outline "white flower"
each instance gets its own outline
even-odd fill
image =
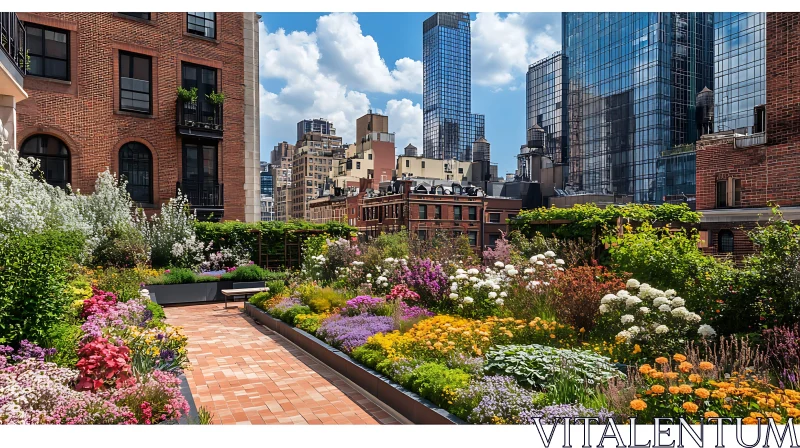
[[[473,303],[473,298],[469,297],[464,297],[463,300],[464,303],[469,304]]]
[[[629,296],[626,301],[626,307],[630,308],[635,306],[641,303],[643,301],[642,300],[635,296]]]
[[[608,312],[608,308],[606,304],[601,304],[599,307],[599,312],[602,314],[606,314],[604,313]]]
[[[479,282],[480,280],[479,278],[472,276],[474,277],[470,277],[469,280],[470,282],[475,283]]]
[[[368,273],[366,274],[366,278],[371,278],[372,276],[372,274]]]
[[[702,325],[698,328],[698,334],[703,337],[711,337],[715,335],[716,334],[715,330],[709,325],[706,324]]]
[[[640,290],[645,289],[643,290],[651,289],[651,285],[650,285],[647,283],[642,283],[639,286],[639,288]]]
[[[682,317],[686,316],[689,312],[688,311],[685,307],[680,307],[673,309],[671,312],[674,317]]]
[[[635,279],[629,279],[626,284],[626,288],[630,289],[634,289],[639,288],[640,284],[640,282]]]
[[[465,274],[467,272],[464,270],[459,268],[459,269],[456,270],[456,274],[459,275]]]
[[[618,333],[616,337],[619,338],[620,338],[626,341],[629,341],[632,337],[631,333],[625,330],[623,330]]]
[[[626,324],[631,323],[634,321],[634,316],[632,315],[627,314],[622,316],[621,315],[621,320],[622,324]]]
[[[497,297],[497,293],[493,292],[489,292],[488,297],[491,299],[495,299]]]
[[[663,304],[659,306],[658,309],[663,312],[670,312],[671,309],[669,305],[667,304]]]
[[[515,266],[514,266],[510,264],[506,265],[504,269],[507,271],[515,269]]]
[[[613,294],[606,294],[601,300],[601,304],[606,304],[611,303],[617,300],[617,296]]]
[[[684,316],[685,320],[691,323],[698,323],[703,319],[699,315],[693,312],[692,312]]]
[[[653,306],[658,307],[667,304],[667,305],[671,302],[665,297],[658,297],[653,300]]]
[[[544,260],[546,258],[545,255],[541,254],[538,254],[536,255],[537,259],[542,260]]]
[[[472,268],[468,270],[467,273],[471,275],[477,275],[481,272],[479,270],[475,268]]]
[[[642,314],[649,314],[650,310],[648,307],[640,307],[639,310]]]
[[[618,297],[621,298],[629,296],[631,294],[627,291],[625,290],[621,290],[616,293],[617,298]]]
[[[520,272],[515,269],[512,269],[506,272],[510,276],[514,276],[518,274]]]
[[[455,276],[456,280],[468,279],[469,277],[466,273],[462,273]]]
[[[534,269],[532,268],[525,268],[523,272],[526,274],[530,274],[534,272]]]
[[[498,306],[503,306],[504,304],[504,300],[501,298],[497,298],[495,302]]]
[[[377,279],[377,280],[379,283],[382,282],[386,282],[387,280],[387,278],[383,276],[379,276]]]
[[[532,256],[529,260],[530,263],[534,263],[538,260],[537,256]]]
[[[454,292],[449,295],[450,300],[451,299],[456,299],[460,296]]]
[[[454,280],[455,277],[451,275],[450,277],[449,275],[449,280]]]
[[[455,284],[453,284],[450,289],[451,289],[452,292],[457,292],[458,288],[459,287]]]
[[[658,334],[664,334],[668,332],[669,330],[667,326],[665,325],[659,325],[655,328],[655,332]]]
[[[391,263],[395,261],[396,260],[390,257],[388,259],[387,257],[384,261],[388,263]]]
[[[536,265],[543,266],[544,264],[544,262],[540,260],[539,260],[535,262]]]
[[[495,266],[499,268],[503,268],[504,267],[504,263],[499,261],[497,261],[494,263],[494,267]]]
[[[557,255],[552,251],[548,251],[543,254],[547,257],[553,258]]]
[[[501,289],[500,288],[500,286],[496,284],[493,284],[492,287],[492,289],[497,290]]]
[[[505,298],[507,297],[507,293],[504,291],[502,292],[500,292],[499,295],[501,298]]]
[[[676,295],[676,291],[673,289],[669,289],[664,292],[664,293],[667,297],[671,297]]]
[[[637,326],[631,326],[627,331],[633,335],[636,335],[641,331],[639,327]]]
[[[558,265],[564,265],[565,263],[563,259],[556,259],[555,262]]]
[[[676,307],[681,307],[685,305],[685,300],[679,297],[676,297],[671,300],[671,306]]]

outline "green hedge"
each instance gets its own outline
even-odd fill
[[[231,248],[241,245],[249,250],[253,261],[258,257],[258,234],[252,230],[260,230],[262,238],[262,253],[273,259],[283,259],[284,251],[285,237],[288,233],[289,243],[294,243],[303,238],[303,234],[295,231],[302,230],[318,230],[323,231],[334,238],[342,237],[347,238],[354,234],[356,229],[346,224],[335,222],[323,224],[316,224],[301,220],[287,222],[279,221],[264,221],[253,223],[245,223],[236,221],[214,222],[195,222],[195,228],[198,239],[206,243],[213,241],[215,250],[223,248]]]

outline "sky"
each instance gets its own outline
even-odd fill
[[[389,116],[389,131],[395,133],[398,154],[409,142],[422,150],[422,22],[434,12],[420,13],[261,13],[260,48],[261,160],[269,160],[269,153],[277,142],[286,141],[293,144],[296,140],[296,123],[305,118],[325,118],[333,122],[338,134],[347,142],[354,142],[355,120],[370,110]],[[491,143],[492,163],[498,163],[500,175],[516,170],[515,157],[525,140],[525,74],[529,65],[561,49],[561,22],[560,13],[471,13],[472,65],[472,111],[486,116],[486,139]]]

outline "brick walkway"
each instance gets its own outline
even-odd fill
[[[197,408],[203,406],[213,414],[215,424],[398,424],[397,420],[357,391],[330,369],[276,333],[256,323],[242,312],[240,307],[230,306],[226,311],[220,303],[165,308],[169,324],[182,327],[188,338],[188,353],[192,367],[186,374]]]

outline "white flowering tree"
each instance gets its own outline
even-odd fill
[[[136,223],[151,248],[151,259],[154,266],[170,266],[196,268],[205,260],[205,244],[197,239],[194,226],[196,216],[190,212],[188,200],[184,195],[180,194],[174,198],[170,198],[166,204],[162,204],[161,212],[149,219],[141,212],[137,215]]]
[[[600,317],[597,328],[614,335],[618,343],[627,344],[632,347],[638,345],[643,356],[650,358],[655,356],[668,355],[681,350],[690,339],[713,337],[716,333],[712,327],[701,323],[701,316],[685,308],[685,301],[672,289],[663,291],[631,278],[626,284],[626,288],[614,294],[608,294],[603,297],[599,306]]]

